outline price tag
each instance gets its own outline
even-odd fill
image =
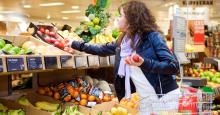
[[[61,66],[63,68],[73,67],[74,66],[73,63],[74,65],[74,60],[72,60],[72,56],[71,56],[65,55],[67,56],[60,56]]]
[[[45,68],[48,69],[57,69],[58,68],[57,63],[57,57],[44,57],[45,64]]]
[[[9,72],[18,71],[24,71],[24,62],[23,58],[6,58],[7,65],[7,69]]]
[[[101,57],[99,58],[100,60],[100,66],[109,66],[110,62],[109,64],[109,57]]]
[[[88,65],[87,56],[76,56],[75,59],[76,66],[77,68],[84,67],[88,67]]]
[[[28,70],[42,69],[43,69],[42,60],[42,58],[40,57],[27,57],[27,64]]]
[[[3,65],[2,58],[0,58],[0,72],[3,72]]]
[[[88,64],[90,67],[97,66],[95,67],[99,66],[99,57],[95,55],[89,55],[88,58]]]

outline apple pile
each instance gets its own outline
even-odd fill
[[[8,43],[7,44],[5,40],[0,38],[0,51],[2,51],[2,54],[17,55],[23,55],[32,54],[32,50],[28,49],[20,48],[22,47],[15,46],[12,44]]]
[[[67,43],[69,43],[68,39],[65,39],[65,40],[59,37],[58,34],[57,34],[54,32],[50,30],[45,27],[43,27],[43,26],[38,29],[40,30],[37,30],[37,34],[42,37],[44,41],[50,44],[53,44],[54,46],[59,48],[69,53],[73,53],[72,54],[74,53],[74,49],[73,49],[69,47],[65,47]]]
[[[104,93],[104,91],[99,88],[100,87],[94,86],[89,82],[86,81],[81,78],[75,78],[73,79],[68,81],[62,82],[58,84],[53,84],[48,87],[49,86],[44,87],[40,87],[37,91],[38,94],[50,96],[57,100],[61,100],[65,102],[71,102],[77,105],[86,106],[92,106],[96,104],[98,104],[102,102],[106,102],[110,101],[115,97],[110,94]]]
[[[220,72],[218,72],[214,69],[213,68],[209,69],[198,69],[192,68],[188,68],[184,70],[184,75],[187,76],[198,77],[205,78],[209,81],[216,83],[220,83]]]

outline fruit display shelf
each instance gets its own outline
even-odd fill
[[[4,52],[9,52],[7,53],[1,53],[0,62],[0,71],[3,72],[28,71],[33,70],[58,69],[63,68],[71,68],[75,67],[74,64],[74,60],[72,55],[57,48],[49,45],[37,39],[30,36],[0,36],[1,43],[2,47],[0,47],[1,51]],[[54,66],[55,63],[56,67],[47,67],[50,66]],[[24,52],[24,53],[19,53],[23,50],[24,50]],[[26,54],[25,52],[29,52],[27,53]]]

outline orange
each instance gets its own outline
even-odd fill
[[[53,96],[53,92],[52,91],[48,91],[50,92],[47,92],[48,97],[49,96]]]
[[[85,99],[81,99],[79,103],[80,105],[85,106],[87,105],[87,100]]]
[[[44,95],[45,95],[46,92],[45,91],[43,88],[39,88],[37,91],[39,94]]]
[[[103,101],[106,102],[110,101],[110,96],[106,95],[103,97]]]
[[[65,102],[69,102],[71,100],[71,96],[69,95],[65,97],[64,100]]]
[[[80,94],[81,99],[87,99],[87,95],[82,93],[81,96]]]
[[[47,92],[51,91],[50,90],[50,88],[48,87],[46,87],[43,89]]]
[[[54,95],[54,99],[59,100],[60,98],[60,94],[57,92],[55,92]]]
[[[92,95],[91,94],[88,98],[88,101],[95,101],[96,97]]]

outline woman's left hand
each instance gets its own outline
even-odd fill
[[[132,54],[131,56],[127,57],[126,56],[125,63],[132,66],[138,66],[143,65],[141,64],[145,61],[144,60],[140,55],[136,54]]]

